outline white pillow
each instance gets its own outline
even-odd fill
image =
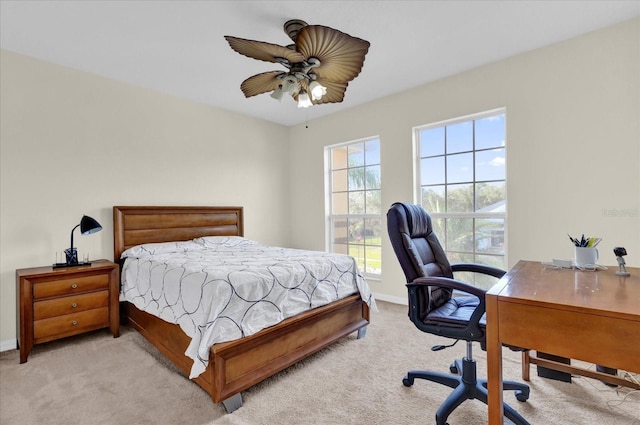
[[[192,241],[178,241],[174,242],[150,243],[135,246],[128,249],[122,253],[121,258],[131,257],[136,258],[157,254],[181,252],[198,251],[203,249],[203,245]]]
[[[258,244],[258,242],[253,240],[247,239],[243,237],[237,236],[207,236],[205,237],[200,237],[193,240],[196,243],[208,248],[226,247],[249,246]]]

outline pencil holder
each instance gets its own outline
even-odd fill
[[[574,247],[574,263],[575,267],[580,268],[596,268],[596,261],[598,260],[599,256],[598,250],[596,248],[588,247]]]

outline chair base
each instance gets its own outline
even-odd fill
[[[474,360],[465,358],[461,361],[457,359],[450,369],[454,373],[461,373],[461,375],[450,375],[436,372],[424,371],[409,371],[403,380],[403,384],[408,387],[413,385],[415,379],[422,379],[442,384],[455,389],[438,409],[436,413],[436,425],[447,425],[447,419],[456,407],[466,400],[476,399],[486,404],[488,398],[487,383],[485,379],[477,380],[476,375],[476,364]],[[530,390],[527,385],[512,381],[503,381],[503,390],[514,390],[517,400],[523,402],[529,398]],[[504,403],[504,415],[516,425],[530,425],[523,417],[506,403]]]

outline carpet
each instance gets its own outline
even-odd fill
[[[388,424],[435,424],[435,411],[450,392],[450,388],[418,379],[412,387],[402,386],[402,379],[408,369],[426,369],[447,372],[451,362],[466,353],[463,341],[446,350],[431,352],[430,346],[452,341],[419,332],[408,319],[405,306],[378,302],[379,311],[370,313],[372,322],[364,339],[359,340],[352,335],[243,392],[243,407],[228,415],[222,405],[214,404],[206,393],[181,373],[138,333],[126,326],[121,327],[121,336],[114,340],[106,330],[35,346],[25,364],[20,365],[17,350],[0,353],[0,424],[48,424],[52,425],[93,424],[173,424],[238,425],[285,424],[289,425]],[[532,365],[531,398],[525,403],[518,402],[508,391],[503,398],[532,424],[597,425],[640,425],[640,392],[625,388],[612,388],[592,379],[576,377],[569,383],[538,378]],[[487,407],[478,400],[470,400],[458,407],[449,418],[449,425],[487,424]],[[520,354],[504,348],[504,379],[520,380]],[[486,355],[476,343],[474,350],[479,376],[486,376]]]

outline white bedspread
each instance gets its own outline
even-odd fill
[[[353,258],[345,255],[265,246],[251,240],[239,237],[205,237],[191,241],[141,245],[127,250],[121,256],[126,259],[122,273],[121,301],[130,301],[138,308],[171,323],[178,324],[191,339],[186,355],[194,360],[189,378],[195,378],[204,371],[208,363],[209,349],[213,344],[249,336],[287,318],[359,292],[364,300],[375,310],[375,302],[367,283],[361,275]]]

